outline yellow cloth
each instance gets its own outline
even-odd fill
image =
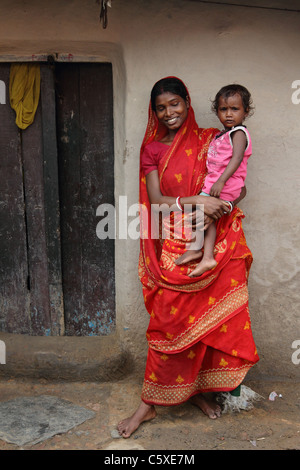
[[[10,104],[16,113],[16,123],[19,128],[26,129],[33,122],[38,104],[40,93],[40,68],[39,64],[30,64],[12,64],[10,70],[10,81],[9,86],[10,100]]]

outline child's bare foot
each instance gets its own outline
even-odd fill
[[[220,417],[222,413],[221,412],[221,407],[215,402],[206,398],[201,394],[198,394],[190,398],[191,403],[200,408],[202,412],[206,415],[211,419],[216,419]]]
[[[188,250],[181,256],[175,260],[175,264],[178,265],[180,265],[200,258],[203,254],[204,253],[200,250]]]
[[[154,406],[146,404],[142,401],[135,413],[130,417],[119,422],[118,427],[119,434],[124,438],[129,438],[134,431],[139,427],[142,422],[150,420],[156,417],[156,412]]]
[[[202,275],[203,273],[212,269],[216,267],[217,263],[214,259],[207,259],[203,258],[202,260],[197,266],[189,275],[189,277],[194,277]]]

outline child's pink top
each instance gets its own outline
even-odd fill
[[[238,198],[239,195],[244,184],[247,173],[247,162],[252,153],[252,147],[250,135],[247,129],[243,126],[238,126],[218,137],[216,136],[210,144],[207,157],[207,167],[208,173],[206,177],[202,191],[209,194],[212,186],[219,178],[227,166],[232,156],[232,141],[231,134],[237,130],[240,129],[245,132],[247,140],[247,145],[245,150],[244,157],[239,167],[233,175],[226,182],[220,195],[220,198],[224,200],[233,201]]]

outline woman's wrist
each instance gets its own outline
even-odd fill
[[[226,201],[226,202],[230,208],[230,214],[232,212],[234,207],[234,203],[230,201]]]
[[[203,204],[204,202],[204,197],[197,195],[193,196],[185,197],[180,197],[180,199],[179,201],[182,208],[183,210],[185,205],[194,206],[195,206],[198,204]]]

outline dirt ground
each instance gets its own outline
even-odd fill
[[[157,407],[157,417],[150,422],[142,424],[138,430],[128,439],[118,438],[115,429],[119,420],[131,414],[139,403],[141,384],[135,379],[130,377],[123,380],[111,383],[51,382],[43,379],[35,380],[0,379],[0,402],[23,396],[53,395],[62,398],[95,411],[95,417],[63,434],[57,435],[38,444],[20,447],[0,440],[0,450],[144,450],[180,450],[184,451],[215,450],[300,450],[300,384],[268,381],[245,383],[265,398],[256,403],[254,409],[233,414],[223,414],[220,419],[210,420],[199,410],[189,403],[173,407]],[[273,401],[268,400],[272,391],[282,395]]]

